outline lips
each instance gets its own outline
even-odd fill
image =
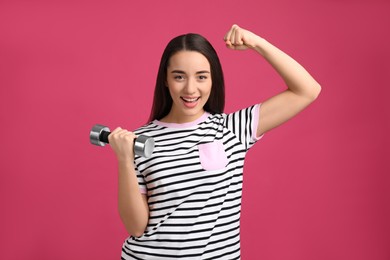
[[[189,97],[181,97],[182,100],[187,103],[193,103],[197,102],[200,98],[200,97],[191,98]]]
[[[198,105],[198,100],[199,102],[200,97],[180,97],[183,102],[184,106],[189,109],[193,109],[194,108]]]

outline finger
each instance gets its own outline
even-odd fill
[[[226,42],[228,39],[230,35],[231,30],[229,30],[224,36],[223,40]]]
[[[114,129],[111,133],[111,134],[119,132],[119,131],[123,129],[120,127],[118,127]]]
[[[244,41],[243,43],[243,39],[242,30],[237,26],[235,30],[235,35],[234,33],[235,40],[234,38],[235,45],[243,45]]]
[[[235,24],[232,27],[232,33],[230,39],[231,43],[234,45],[240,44],[239,43],[240,28]]]
[[[230,29],[226,34],[224,38],[225,43],[228,47],[232,47],[230,46],[232,45],[230,40],[232,32],[232,29]]]
[[[125,129],[118,127],[108,136],[108,139],[110,143],[120,141],[120,142],[124,141],[127,142],[131,142],[135,137],[134,133],[131,132]]]
[[[233,47],[234,41],[234,36],[236,25],[234,24],[226,34],[224,38],[226,45],[230,48],[235,48]]]
[[[229,38],[229,42],[230,41],[232,45],[235,45],[236,44],[235,40],[236,36],[235,38],[236,31],[236,27],[234,24],[231,29],[231,33]]]
[[[232,32],[233,33],[235,26],[236,25],[231,25],[233,26],[229,29],[224,38],[225,42],[226,40],[230,40],[231,36]]]
[[[118,127],[114,129],[111,133],[111,134],[108,135],[108,139],[109,143],[112,143],[112,139],[116,138],[116,136],[117,136],[119,132],[123,131],[124,130],[120,127]]]
[[[134,139],[135,137],[134,133],[131,132],[126,130],[123,130],[119,132],[118,135],[121,139]]]

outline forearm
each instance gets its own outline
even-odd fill
[[[258,37],[255,42],[253,49],[263,56],[284,80],[289,90],[296,94],[306,97],[310,99],[315,99],[320,92],[321,88],[317,82],[301,65],[288,55],[264,39],[260,37]]]
[[[118,162],[118,178],[119,182],[118,187],[118,207],[120,216],[123,223],[126,229],[130,235],[137,236],[141,236],[144,232],[148,223],[149,213],[148,207],[146,199],[143,194],[140,193],[139,188],[138,181],[135,173],[134,166],[133,162],[129,160]]]

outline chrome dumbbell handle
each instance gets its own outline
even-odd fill
[[[152,155],[154,148],[154,138],[143,135],[139,135],[134,141],[134,153],[140,156],[148,158]],[[90,132],[90,143],[99,146],[105,146],[108,142],[109,144],[108,137],[111,133],[109,128],[105,126],[99,124],[95,124],[92,128]]]

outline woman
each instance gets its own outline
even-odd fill
[[[286,54],[259,36],[234,24],[224,37],[227,48],[238,50],[252,49],[263,57],[273,67],[286,83],[287,89],[260,104],[253,105],[228,115],[223,113],[224,103],[224,83],[222,69],[216,52],[207,40],[196,34],[189,34],[176,37],[167,46],[162,57],[158,74],[150,123],[140,128],[133,133],[120,128],[115,129],[109,137],[109,142],[117,157],[119,172],[119,210],[121,218],[130,236],[122,246],[122,259],[240,259],[239,226],[243,167],[245,155],[249,148],[268,131],[291,119],[316,99],[320,92],[320,86],[303,67]],[[132,144],[137,133],[153,136],[156,144],[151,159],[134,156]]]

